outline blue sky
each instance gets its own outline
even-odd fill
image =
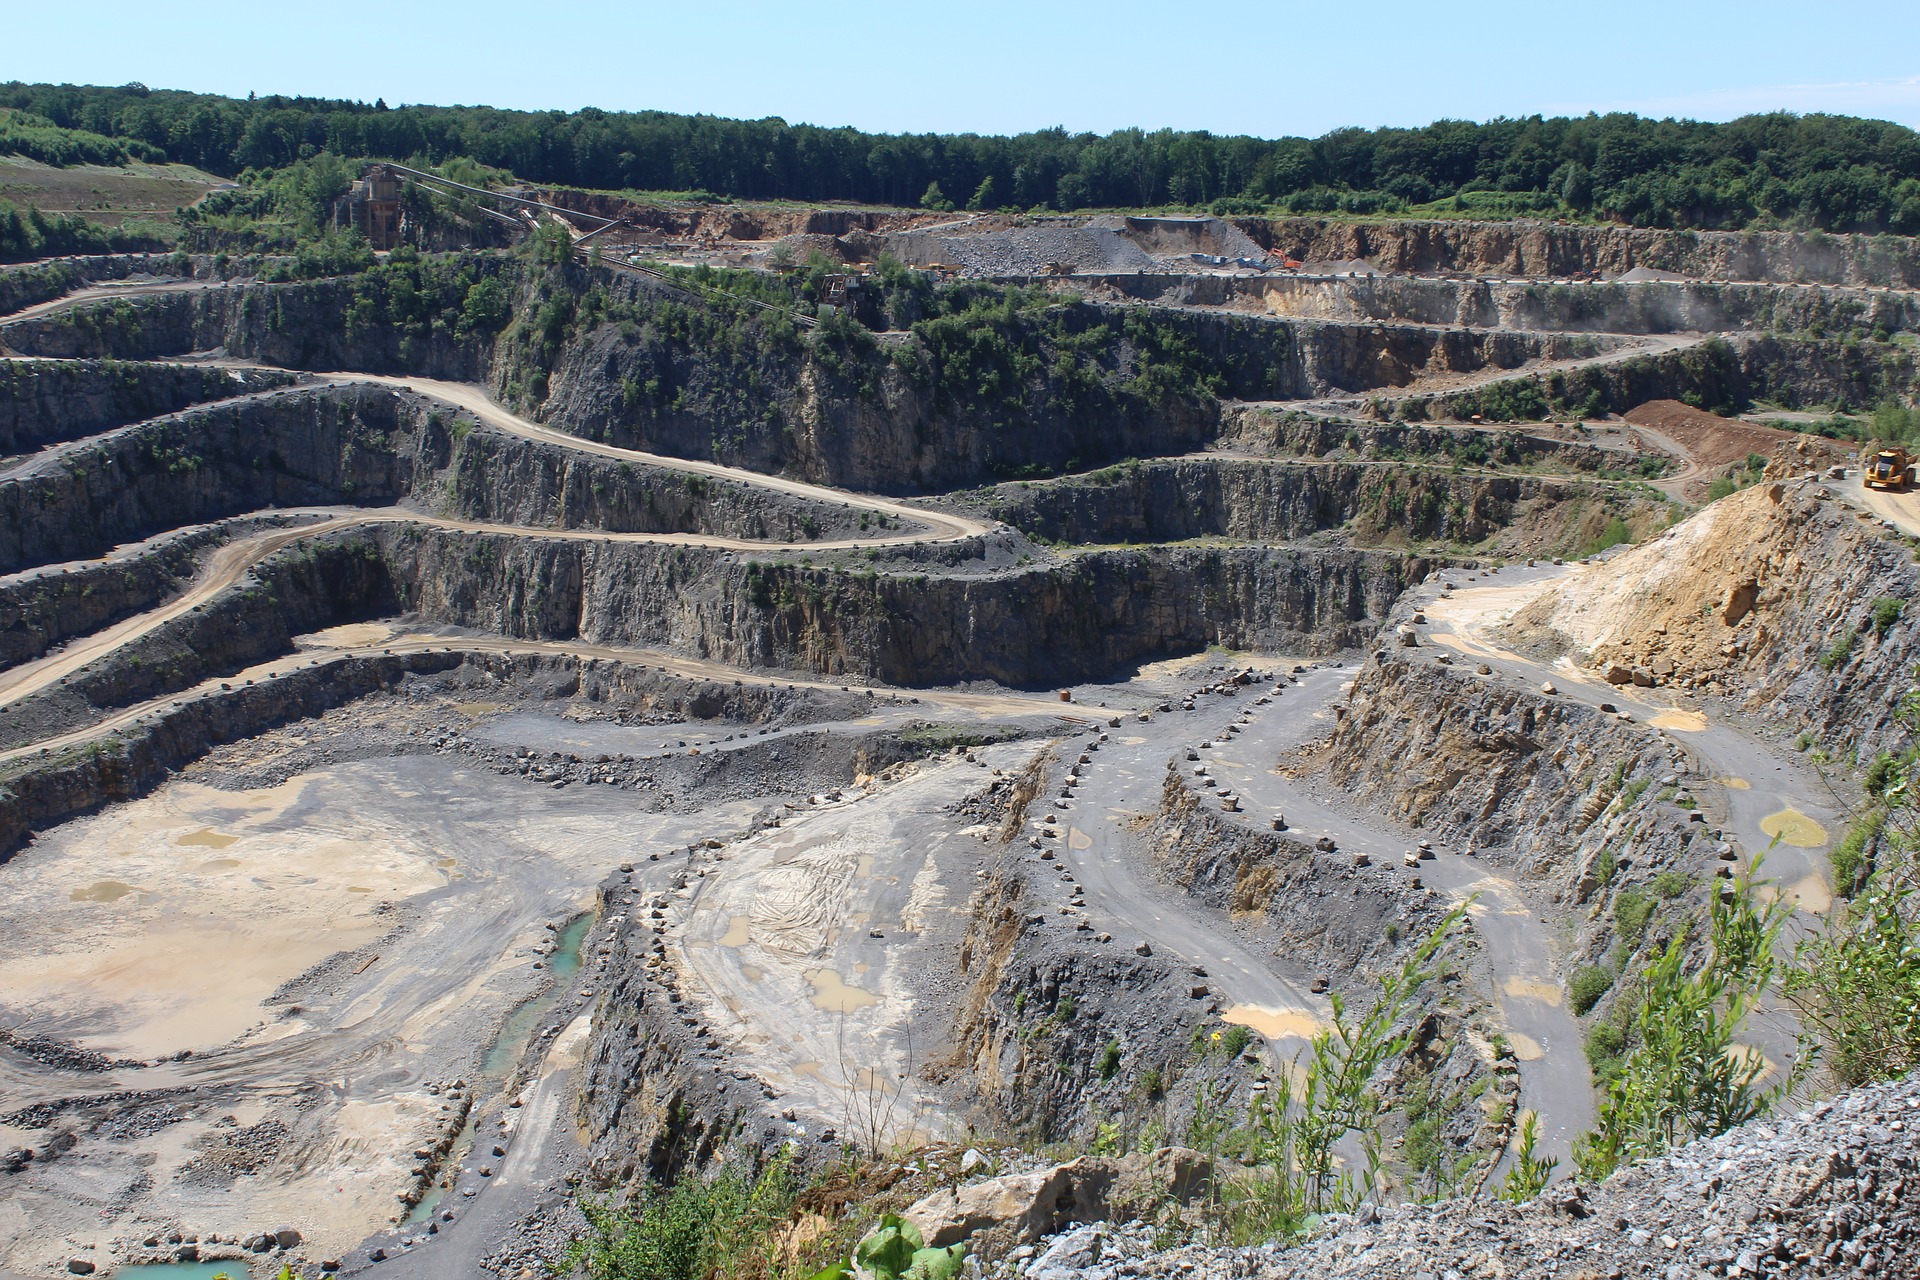
[[[1262,135],[1317,134],[1342,125],[1415,125],[1437,119],[1618,110],[1716,120],[1773,108],[1866,115],[1920,126],[1920,3],[1635,1],[1336,4],[952,0],[939,4],[853,0],[550,4],[548,0],[326,4],[0,0],[0,79],[146,85],[244,95],[250,91],[539,109],[656,109],[853,126],[875,131],[1012,132],[1055,125],[1102,132],[1136,124]]]

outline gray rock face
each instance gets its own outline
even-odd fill
[[[282,372],[101,361],[19,361],[0,364],[0,454],[15,454],[105,431],[120,425],[175,412],[199,404],[290,384],[297,375]]]
[[[1365,258],[1383,271],[1426,274],[1439,271],[1564,276],[1577,270],[1598,271],[1609,277],[1642,265],[1700,278],[1839,284],[1920,286],[1920,251],[1910,239],[1889,244],[1883,237],[1795,232],[1672,231],[1611,226],[1568,226],[1533,220],[1500,221],[1440,220],[1361,222],[1303,216],[1275,219],[1239,219],[1235,222],[1261,245],[1279,249],[1300,260],[1329,261]]]
[[[909,686],[985,678],[1026,687],[1103,675],[1136,658],[1218,643],[1269,651],[1323,653],[1359,643],[1376,630],[1402,588],[1426,573],[1428,562],[1391,553],[1258,547],[1189,547],[1098,552],[985,577],[890,574],[865,577],[786,564],[754,565],[700,550],[588,544],[402,529],[379,533],[404,607],[432,620],[528,638],[581,638],[598,643],[671,646],[731,663],[864,675]]]
[[[977,499],[987,512],[1036,538],[1092,543],[1179,541],[1204,536],[1284,542],[1350,523],[1352,536],[1364,545],[1390,533],[1476,544],[1511,522],[1519,505],[1562,496],[1566,486],[1529,477],[1492,477],[1429,472],[1383,475],[1380,469],[1333,463],[1307,466],[1248,460],[1185,459],[1109,469],[1086,477],[1034,485],[1005,485],[981,492]]]

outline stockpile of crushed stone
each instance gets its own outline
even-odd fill
[[[1025,1280],[1118,1280],[1122,1277],[1238,1277],[1247,1280],[1343,1280],[1352,1277],[1596,1280],[1648,1276],[1671,1280],[1701,1277],[1920,1276],[1920,1077],[1852,1092],[1785,1119],[1753,1123],[1717,1138],[1700,1141],[1590,1188],[1563,1181],[1528,1205],[1476,1200],[1335,1214],[1310,1240],[1296,1247],[1155,1249],[1156,1227],[1143,1223],[1081,1227],[1046,1239],[987,1270],[990,1276],[1024,1275]]]
[[[948,264],[968,276],[1043,275],[1056,263],[1077,272],[1118,272],[1150,270],[1159,265],[1156,259],[1111,227],[1075,227],[1037,226],[962,235],[932,235],[920,232],[897,232],[885,237],[887,248],[910,265]]]

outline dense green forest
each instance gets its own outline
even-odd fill
[[[180,160],[226,176],[278,167],[319,154],[442,161],[461,156],[539,182],[611,189],[706,192],[726,198],[1069,209],[1204,206],[1225,214],[1285,211],[1395,212],[1448,201],[1478,213],[1553,213],[1684,228],[1779,226],[1920,234],[1920,133],[1891,123],[1834,116],[1757,115],[1719,124],[1613,115],[1439,122],[1421,128],[1341,129],[1315,139],[1218,136],[1204,132],[1122,130],[1103,136],[1052,129],[1012,136],[870,134],[851,129],[651,112],[520,112],[481,107],[408,107],[280,96],[243,100],[130,85],[116,88],[13,84],[0,85],[0,106],[22,109],[54,125],[121,140],[132,154]]]

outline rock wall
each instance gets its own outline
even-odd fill
[[[977,496],[987,513],[1038,539],[1095,544],[1176,542],[1206,536],[1256,541],[1289,541],[1348,525],[1355,542],[1372,546],[1389,540],[1438,539],[1477,544],[1511,522],[1521,504],[1556,500],[1565,486],[1533,477],[1493,477],[1424,469],[1341,463],[1303,464],[1205,459],[1128,465],[1085,476],[1032,484],[998,486]]]
[[[1906,237],[1826,234],[1822,232],[1694,232],[1607,226],[1579,226],[1520,219],[1492,222],[1459,220],[1345,221],[1324,218],[1294,217],[1277,219],[1237,219],[1233,222],[1264,248],[1276,248],[1302,260],[1334,261],[1364,258],[1383,270],[1413,273],[1453,272],[1558,276],[1584,271],[1615,275],[1640,266],[1702,278],[1920,287],[1920,241]]]
[[[402,427],[400,401],[389,391],[358,387],[287,389],[221,402],[154,419],[44,454],[0,480],[0,567],[9,570],[98,554],[119,543],[171,528],[278,506],[326,505],[343,500],[390,504],[408,491],[409,476],[389,440]]]
[[[0,479],[0,570],[77,558],[156,531],[270,508],[341,504],[388,505],[408,498],[445,515],[476,520],[628,532],[690,532],[797,542],[855,535],[858,513],[842,507],[583,453],[486,429],[430,399],[372,384],[301,386],[247,395],[144,421],[48,452]]]
[[[45,691],[14,704],[0,720],[0,747],[21,745],[97,721],[105,711],[187,689],[205,680],[292,652],[293,636],[394,611],[394,602],[377,546],[365,537],[348,533],[319,537],[286,549],[258,567],[249,580],[168,622]]]
[[[403,606],[431,621],[530,638],[578,638],[598,643],[664,646],[737,665],[795,668],[914,686],[985,678],[1024,687],[1103,676],[1133,661],[1219,644],[1281,652],[1333,652],[1370,636],[1410,577],[1425,574],[1427,562],[1380,552],[1315,551],[1259,547],[1206,547],[1097,552],[988,577],[849,573],[783,563],[762,565],[695,549],[593,544],[403,528],[381,532]]]
[[[211,401],[291,385],[295,375],[264,371],[90,360],[77,362],[18,360],[0,363],[0,455],[23,453]]]
[[[1398,421],[1341,420],[1260,405],[1230,405],[1223,412],[1222,442],[1290,457],[1351,459],[1383,458],[1402,462],[1431,458],[1438,462],[1537,464],[1556,470],[1592,472],[1619,467],[1621,454],[1597,446],[1531,434],[1520,427],[1499,431],[1484,427],[1453,427]]]
[[[87,746],[13,762],[0,771],[0,859],[15,852],[34,831],[56,825],[108,804],[139,798],[166,782],[173,773],[215,746],[253,736],[268,727],[344,705],[413,672],[436,672],[460,665],[464,658],[453,653],[419,653],[362,659],[343,659],[289,673],[278,679],[184,702]]]
[[[1446,913],[1447,903],[1436,891],[1412,888],[1390,869],[1353,867],[1348,853],[1321,853],[1311,845],[1282,833],[1258,831],[1208,806],[1170,762],[1148,835],[1149,854],[1156,876],[1223,915],[1235,929],[1258,937],[1263,946],[1284,957],[1295,971],[1312,970],[1347,991],[1366,984],[1367,975],[1392,959],[1397,945],[1386,938],[1386,924],[1397,921],[1409,941],[1428,937]]]
[[[1322,771],[1330,782],[1403,823],[1438,833],[1437,838],[1490,851],[1532,873],[1556,870],[1595,817],[1589,802],[1606,787],[1615,789],[1669,765],[1654,734],[1581,704],[1527,692],[1452,667],[1382,651],[1363,667],[1330,736],[1295,767]]]
[[[91,633],[131,615],[150,609],[178,590],[194,575],[198,553],[223,539],[225,531],[218,526],[203,526],[155,539],[139,553],[122,560],[87,563],[58,574],[27,573],[0,581],[0,663],[11,665],[38,658],[57,642]]]
[[[1300,320],[1510,329],[1531,332],[1603,332],[1633,334],[1813,329],[1910,331],[1920,326],[1920,300],[1909,294],[1842,286],[1733,283],[1722,281],[1650,281],[1629,283],[1475,280],[1380,275],[1330,278],[1307,276],[1195,276],[1127,273],[1073,278],[1073,288],[1165,306],[1206,306]]]
[[[218,350],[229,356],[293,369],[404,372],[464,381],[483,381],[488,345],[477,338],[461,341],[449,326],[439,323],[418,337],[391,315],[378,314],[383,301],[390,309],[396,300],[376,293],[363,276],[288,283],[237,281],[224,288],[132,295],[0,325],[0,342],[21,353],[48,357],[147,360]],[[461,261],[476,272],[500,272],[506,261],[486,255],[464,255]]]

